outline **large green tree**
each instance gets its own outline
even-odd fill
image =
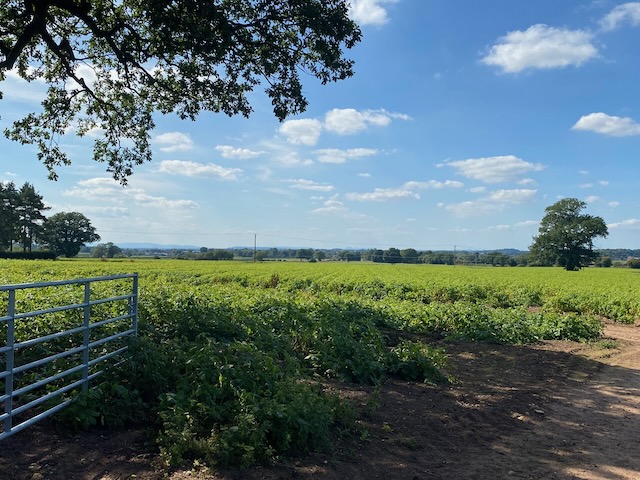
[[[252,109],[247,96],[262,82],[272,103],[275,116],[279,119],[304,111],[307,105],[300,76],[314,75],[324,84],[353,75],[353,62],[344,57],[344,51],[360,41],[361,31],[349,17],[347,0],[82,0],[0,0],[0,82],[11,69],[27,80],[43,80],[50,86],[41,112],[29,114],[4,132],[7,137],[20,142],[37,145],[40,159],[46,166],[52,179],[57,178],[56,167],[71,162],[60,146],[60,137],[71,130],[82,137],[95,127],[104,130],[94,144],[94,159],[104,163],[113,177],[124,183],[135,166],[151,159],[149,133],[154,127],[153,112],[174,113],[184,119],[194,119],[202,110],[249,116]]]
[[[100,237],[88,218],[79,212],[59,212],[48,218],[44,224],[44,241],[52,250],[69,258],[77,256],[81,249],[86,243],[99,241]]]
[[[586,203],[574,198],[565,198],[546,208],[546,213],[541,222],[538,236],[534,237],[530,250],[531,256],[535,263],[546,265],[558,265],[563,267],[567,270],[577,270],[587,265],[596,258],[597,254],[593,250],[593,240],[599,237],[606,237],[608,233],[607,225],[601,217],[580,213],[586,207]]]

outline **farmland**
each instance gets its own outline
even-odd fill
[[[637,272],[626,269],[586,269],[577,273],[548,268],[483,268],[442,266],[288,262],[259,263],[149,260],[103,262],[74,260],[53,262],[7,261],[0,264],[0,284],[85,277],[137,271],[140,275],[140,338],[131,345],[132,361],[94,393],[61,417],[82,426],[104,423],[111,427],[140,423],[154,426],[163,460],[173,466],[196,460],[213,465],[251,465],[325,448],[339,435],[364,434],[358,410],[329,387],[336,383],[374,390],[389,380],[439,386],[456,382],[447,363],[447,342],[481,342],[485,344],[524,345],[546,340],[595,341],[602,335],[603,319],[632,324],[640,315]],[[18,300],[24,308],[52,301],[32,295]],[[21,334],[32,335],[26,327]]]

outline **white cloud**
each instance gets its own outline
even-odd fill
[[[442,182],[434,180],[430,180],[424,182],[412,181],[405,183],[404,187],[412,189],[441,189],[446,187],[449,188],[460,188],[464,186],[463,182],[448,180]]]
[[[420,195],[416,192],[410,189],[401,187],[399,188],[391,189],[375,188],[373,192],[363,193],[349,193],[345,196],[350,200],[361,201],[383,201],[399,199],[419,199]]]
[[[191,200],[171,200],[164,197],[150,195],[140,190],[132,190],[131,195],[133,200],[141,204],[158,208],[197,208],[198,204]]]
[[[327,184],[321,184],[310,180],[302,179],[292,179],[287,181],[291,184],[291,188],[303,190],[307,190],[325,192],[330,192],[335,188],[331,185]]]
[[[311,146],[316,144],[320,136],[322,129],[322,124],[319,120],[313,119],[298,119],[285,121],[280,127],[279,132],[286,138],[289,143]]]
[[[370,110],[360,111],[350,108],[345,109],[333,109],[326,113],[324,123],[325,130],[340,135],[348,135],[358,133],[366,129],[370,126],[384,127],[389,125],[393,119],[407,120],[411,119],[408,115],[388,112],[385,110]]]
[[[383,109],[377,110],[366,110],[360,111],[350,108],[344,109],[332,109],[326,113],[323,121],[316,119],[299,119],[286,121],[280,126],[279,131],[290,144],[313,146],[316,145],[323,130],[332,133],[340,135],[352,135],[363,131],[371,126],[386,127],[394,120],[408,120],[412,118],[405,114],[389,112]]]
[[[77,182],[76,186],[70,190],[62,191],[64,196],[94,201],[99,201],[103,203],[109,203],[111,208],[124,208],[130,206],[132,203],[141,206],[146,206],[160,208],[197,208],[198,204],[191,200],[174,200],[159,196],[150,195],[141,188],[123,187],[112,178],[96,177]]]
[[[303,166],[308,166],[314,163],[311,159],[302,159],[296,151],[291,151],[283,150],[274,154],[273,159],[282,166],[288,167]]]
[[[610,182],[607,180],[601,180],[597,182],[599,185],[604,186],[608,186]]]
[[[227,180],[232,181],[238,179],[238,175],[243,172],[241,169],[224,167],[214,164],[203,164],[191,161],[169,160],[163,160],[159,166],[159,171],[165,173],[175,175],[179,175],[191,177],[214,177],[220,180]]]
[[[338,200],[338,194],[327,200],[322,204],[325,206],[312,210],[311,213],[317,215],[329,215],[338,216],[352,220],[365,218],[364,215],[355,213],[350,211],[343,203]]]
[[[526,185],[532,185],[536,184],[536,181],[530,178],[526,178],[519,180],[516,182],[517,184],[525,186]]]
[[[591,188],[593,187],[593,183],[584,183],[586,184],[582,184],[581,183],[580,188]]]
[[[358,173],[357,176],[364,178],[370,178],[373,176],[369,173]]]
[[[349,15],[354,21],[361,25],[366,25],[370,24],[375,25],[382,25],[388,22],[388,17],[386,9],[382,5],[394,3],[398,0],[349,0]]]
[[[612,201],[608,203],[608,206],[612,208],[615,208],[621,205],[622,204],[618,201]]]
[[[231,158],[246,159],[253,158],[262,154],[264,152],[250,150],[245,148],[238,148],[227,145],[219,145],[215,147],[215,150],[220,152],[221,156],[225,158]]]
[[[164,152],[172,153],[170,152],[189,151],[193,149],[193,143],[190,137],[186,134],[179,132],[169,132],[155,136],[152,140],[156,143],[162,145],[159,149]]]
[[[598,55],[598,50],[591,42],[592,34],[586,31],[555,28],[540,24],[529,27],[526,31],[513,31],[499,39],[499,43],[491,47],[489,54],[481,60],[484,64],[497,66],[507,73],[516,73],[529,68],[545,69],[566,67],[571,65],[578,66]]]
[[[335,196],[330,199],[324,202],[324,207],[312,210],[311,214],[312,213],[317,214],[327,214],[346,213],[348,210],[343,203],[337,200],[337,196]]]
[[[94,85],[98,78],[97,70],[93,67],[85,63],[80,63],[75,68],[74,72],[78,78],[82,79],[89,88],[93,88]],[[73,79],[69,79],[65,86],[68,91],[76,89],[80,89],[84,88]],[[111,76],[116,79],[115,72]]]
[[[572,128],[574,130],[591,131],[602,134],[619,137],[640,135],[640,124],[628,117],[623,117],[611,116],[601,112],[597,112],[581,117],[578,121]]]
[[[424,182],[410,181],[397,188],[375,188],[373,192],[361,193],[349,193],[345,196],[350,200],[365,202],[368,201],[384,201],[400,199],[420,199],[420,195],[417,191],[428,189],[455,188],[459,188],[463,186],[462,182],[450,181],[441,182],[432,180]]]
[[[463,176],[488,183],[497,183],[517,180],[520,176],[530,172],[543,170],[544,166],[541,164],[530,163],[512,155],[502,156],[478,158],[447,162],[437,166],[450,166],[457,170]]]
[[[504,203],[520,204],[532,200],[538,190],[528,189],[513,189],[507,190],[503,189],[492,192],[487,196],[486,200],[495,202]]]
[[[459,217],[466,217],[473,216],[488,215],[502,210],[504,207],[503,205],[491,203],[483,200],[478,200],[476,201],[467,201],[455,204],[441,205],[447,210]]]
[[[363,148],[355,148],[346,150],[334,149],[321,149],[314,152],[318,155],[318,161],[321,163],[328,163],[341,164],[346,163],[349,159],[366,157],[375,155],[379,152],[375,149]]]
[[[129,208],[125,206],[83,206],[81,209],[83,213],[89,214],[94,213],[98,214],[104,217],[112,217],[117,218],[129,214]]]
[[[585,202],[590,203],[594,203],[601,199],[600,198],[600,197],[594,195],[590,195],[585,198]]]
[[[117,196],[120,192],[124,192],[125,190],[120,184],[111,178],[101,177],[96,177],[77,182],[77,186],[69,190],[62,191],[64,196],[92,199],[96,197],[100,197]]]
[[[601,20],[600,23],[602,30],[607,31],[613,30],[620,27],[622,24],[629,23],[633,26],[640,26],[640,2],[630,2],[624,4],[618,5]]]
[[[615,223],[611,223],[607,225],[609,229],[614,229],[631,228],[635,229],[636,227],[640,226],[640,220],[635,218],[630,218],[632,219],[627,219],[620,222]]]
[[[43,79],[39,78],[34,81],[28,82],[20,77],[16,69],[6,71],[5,79],[2,83],[3,100],[8,101],[14,101],[35,104],[40,104],[46,95],[46,85]],[[28,71],[34,70],[29,67]]]
[[[452,212],[457,216],[462,217],[485,215],[502,211],[509,205],[520,204],[528,202],[532,200],[537,192],[537,190],[525,189],[514,189],[510,190],[498,190],[491,192],[485,197],[472,201],[467,201],[455,204],[444,205],[444,204],[438,205]]]

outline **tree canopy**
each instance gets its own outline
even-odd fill
[[[100,237],[96,232],[89,219],[79,212],[59,212],[48,218],[44,223],[44,243],[50,246],[53,251],[57,253],[62,254],[68,258],[77,256],[81,249],[86,243],[99,241]]]
[[[175,0],[171,2],[151,0],[1,0],[0,5],[0,82],[12,70],[25,80],[44,80],[49,87],[40,113],[31,113],[4,131],[7,138],[38,146],[38,157],[48,169],[50,179],[57,179],[56,167],[71,163],[58,140],[71,129],[81,137],[97,128],[101,132],[94,144],[94,160],[105,163],[107,171],[124,184],[135,166],[152,159],[148,133],[154,128],[153,112],[174,113],[184,119],[194,119],[202,110],[248,116],[252,110],[247,95],[263,82],[276,117],[281,120],[305,110],[307,102],[302,90],[301,73],[317,77],[323,84],[347,78],[353,74],[353,61],[344,57],[344,50],[356,45],[362,36],[359,28],[348,16],[348,0]]]
[[[539,235],[533,238],[534,241],[530,248],[531,254],[535,261],[544,265],[558,265],[563,267],[567,270],[577,270],[587,265],[596,258],[597,254],[593,250],[593,242],[595,238],[608,236],[608,231],[605,221],[600,217],[579,213],[586,207],[586,203],[574,198],[565,198],[546,208],[539,230]]]

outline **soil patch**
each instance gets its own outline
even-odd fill
[[[157,449],[145,431],[110,431],[70,434],[46,423],[21,432],[2,442],[0,452],[0,479],[134,479],[152,480],[167,478],[172,480],[379,479],[546,479],[627,480],[640,478],[640,435],[640,327],[607,325],[605,340],[589,345],[567,342],[545,342],[532,346],[511,346],[456,342],[443,343],[449,358],[449,374],[455,379],[451,385],[435,386],[389,379],[380,389],[346,385],[330,385],[357,402],[363,414],[355,437],[336,441],[329,451],[295,459],[283,459],[279,464],[243,470],[213,471],[196,467],[167,473],[161,470]]]

